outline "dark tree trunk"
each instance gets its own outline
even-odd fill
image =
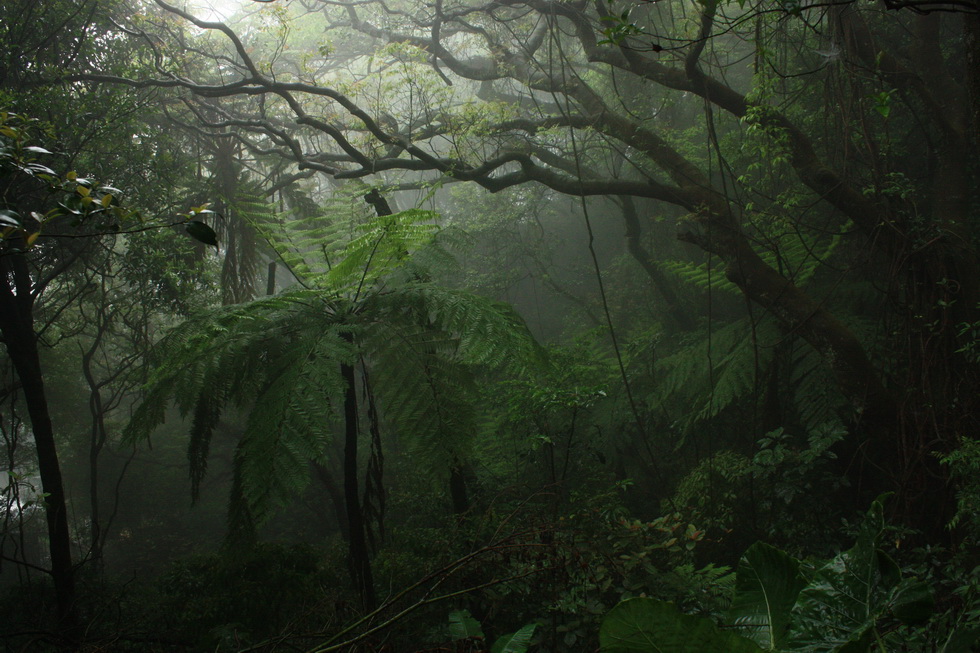
[[[270,261],[268,265],[267,274],[267,278],[266,295],[271,295],[275,294],[277,265],[276,261]]]
[[[45,503],[52,577],[56,595],[59,626],[64,634],[73,635],[78,623],[75,596],[74,578],[66,502],[53,428],[48,407],[34,328],[32,284],[27,264],[21,254],[9,253],[0,258],[0,333],[23,389],[25,401],[31,421]]]
[[[377,551],[377,545],[384,541],[385,535],[384,521],[387,499],[384,486],[384,454],[381,440],[380,423],[377,407],[365,362],[362,357],[361,364],[362,383],[367,404],[366,416],[368,420],[370,439],[370,451],[365,472],[365,483],[362,506],[362,515],[365,525],[365,532],[370,550]]]
[[[363,513],[359,495],[359,473],[358,460],[359,418],[356,378],[354,367],[346,364],[341,364],[341,373],[347,385],[344,406],[345,424],[344,469],[344,493],[349,529],[349,566],[354,587],[360,595],[363,607],[368,611],[373,610],[376,606],[370,558],[366,537]],[[345,333],[345,339],[351,341],[352,337]]]
[[[455,461],[450,470],[450,494],[452,502],[453,515],[462,515],[469,511],[470,504],[464,468],[459,460]]]

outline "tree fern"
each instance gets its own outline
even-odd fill
[[[305,211],[294,209],[276,214],[273,218],[256,223],[256,228],[278,257],[292,272],[299,279],[309,286],[316,286],[329,270],[331,265],[339,259],[344,246],[350,240],[353,227],[349,221],[336,220],[336,216],[322,210],[310,211],[308,206]],[[366,211],[357,216],[358,223],[368,219]]]
[[[231,508],[260,522],[307,484],[310,461],[325,462],[346,394],[353,391],[341,376],[341,367],[362,364],[368,369],[382,422],[409,441],[413,450],[434,466],[464,450],[466,437],[474,432],[475,368],[525,365],[539,353],[523,322],[509,307],[459,290],[442,288],[428,281],[416,254],[440,250],[431,212],[409,211],[377,219],[359,229],[359,235],[338,250],[342,257],[317,279],[318,285],[201,313],[172,330],[156,347],[156,366],[127,431],[131,439],[145,438],[162,422],[172,401],[184,415],[193,412],[188,453],[194,492],[205,474],[211,435],[225,405],[236,405],[249,414],[235,458],[236,489],[243,504]],[[274,245],[285,253],[290,246],[277,241]],[[309,260],[312,249],[296,256]]]
[[[219,204],[224,212],[215,224],[224,253],[224,260],[221,273],[221,283],[224,303],[228,304],[244,302],[253,298],[261,256],[257,234],[257,226],[275,220],[275,209],[265,198],[261,190],[243,180],[239,180],[234,186],[234,193],[230,196],[219,196]]]
[[[756,371],[764,370],[772,356],[773,346],[782,336],[772,319],[765,319],[755,326],[755,338],[751,334],[752,327],[746,317],[712,331],[710,340],[703,333],[692,339],[691,344],[660,360],[658,367],[660,374],[656,388],[648,400],[654,405],[679,405],[684,407],[684,414],[679,421],[685,429],[716,416],[726,408],[754,392],[757,386]]]
[[[829,370],[820,358],[819,354],[810,347],[800,346],[793,359],[789,383],[789,388],[792,393],[797,420],[808,431],[813,431],[828,425],[838,425],[840,421],[839,415],[846,402]]]
[[[767,316],[752,326],[746,317],[712,330],[710,337],[703,333],[694,335],[687,346],[659,361],[657,387],[648,399],[658,405],[680,404],[686,408],[679,424],[686,429],[697,423],[712,419],[728,407],[750,397],[775,360],[777,346],[789,345],[793,353],[784,363],[790,368],[781,389],[783,396],[791,400],[797,412],[797,419],[805,428],[813,428],[834,420],[841,399],[820,356],[810,348],[795,348],[792,334],[783,333],[771,317]],[[840,243],[840,236],[814,235],[800,232],[785,222],[771,221],[759,226],[760,256],[797,285],[811,284],[823,263],[834,254]],[[716,290],[735,295],[740,294],[738,288],[727,280],[722,270],[712,270],[707,264],[673,261],[663,265],[680,280],[702,290]]]
[[[687,261],[666,261],[661,264],[665,269],[672,273],[680,280],[702,290],[720,290],[733,295],[740,295],[741,290],[725,277],[723,270],[716,268],[711,270],[707,264],[699,264]]]
[[[242,438],[239,453],[243,494],[253,514],[261,520],[288,498],[300,492],[308,482],[308,466],[310,461],[322,461],[331,438],[331,427],[335,414],[334,408],[345,389],[336,370],[338,361],[350,359],[354,354],[343,339],[337,337],[336,329],[304,331],[269,364],[268,378],[260,394],[255,397]]]

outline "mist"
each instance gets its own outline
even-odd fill
[[[794,2],[483,0],[8,0],[0,24],[0,464],[0,639],[4,651],[334,651],[512,653],[776,651],[970,651],[979,644],[977,549],[980,258],[977,247],[980,26],[971,2]]]

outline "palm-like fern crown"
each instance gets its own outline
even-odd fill
[[[792,399],[800,426],[812,432],[835,423],[845,398],[837,391],[830,372],[816,351],[793,340],[770,314],[754,318],[744,317],[693,334],[672,353],[658,359],[658,382],[646,400],[653,406],[683,406],[687,409],[676,421],[683,435],[718,416],[729,407],[757,401],[765,385],[764,378],[781,354],[788,375],[783,378],[782,392]],[[768,246],[759,252],[764,261],[780,270],[798,286],[821,284],[818,273],[826,261],[832,258],[841,242],[840,236],[809,235],[792,230],[786,224],[772,223],[763,235]],[[719,271],[704,264],[674,261],[663,266],[678,279],[696,289],[740,297],[742,292]]]
[[[249,412],[236,457],[236,470],[249,511],[259,521],[307,484],[309,462],[325,460],[346,386],[340,371],[341,364],[370,366],[370,379],[386,424],[420,455],[419,463],[441,467],[444,460],[459,454],[474,427],[475,367],[520,367],[538,356],[538,349],[522,321],[509,307],[461,290],[447,289],[431,282],[424,261],[447,260],[433,212],[412,210],[374,219],[359,227],[355,237],[340,246],[318,225],[263,226],[262,233],[306,286],[246,303],[209,310],[174,328],[156,347],[156,367],[127,431],[131,439],[143,439],[162,422],[172,401],[184,415],[193,414],[188,452],[194,496],[206,470],[210,441],[223,409],[230,404]]]

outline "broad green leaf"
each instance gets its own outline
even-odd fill
[[[218,247],[217,235],[211,227],[202,222],[193,220],[186,223],[186,229],[188,234],[192,237],[201,242],[211,246]]]
[[[449,613],[449,632],[451,637],[454,641],[469,638],[483,638],[484,636],[479,622],[471,616],[468,610],[460,610]]]
[[[535,631],[537,624],[528,624],[523,627],[517,632],[503,636],[497,639],[491,649],[491,653],[526,653],[530,644],[531,639]]]
[[[600,646],[603,653],[757,653],[761,650],[754,642],[731,631],[722,631],[709,619],[680,613],[672,604],[648,598],[634,598],[622,602],[612,609],[602,622],[600,629]]]
[[[876,500],[868,512],[853,548],[837,556],[817,569],[809,585],[801,591],[793,613],[793,625],[788,651],[837,651],[849,653],[866,651],[873,641],[876,626],[885,616],[920,618],[931,610],[931,597],[926,587],[912,580],[902,582],[899,568],[893,560],[878,547],[884,527],[882,500]]]
[[[912,578],[902,580],[892,591],[888,601],[892,615],[905,623],[911,624],[924,623],[934,613],[935,601],[930,587],[925,582]]]
[[[735,596],[728,614],[729,622],[736,626],[740,633],[751,639],[763,649],[769,651],[776,651],[785,645],[790,621],[790,614],[800,592],[806,584],[799,571],[799,562],[787,554],[771,546],[760,542],[749,548],[743,556],[738,567]]]

